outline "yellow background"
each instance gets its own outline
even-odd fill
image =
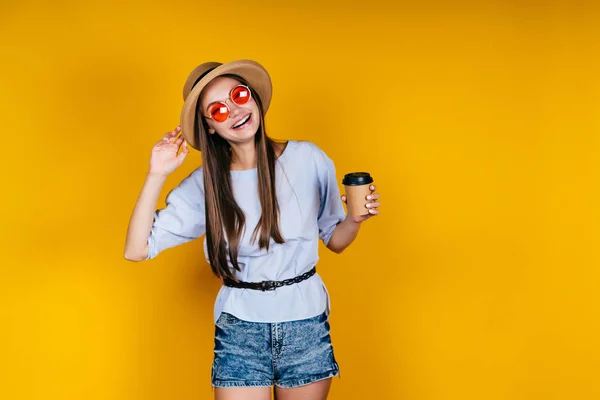
[[[213,341],[212,308],[218,285],[203,260],[200,240],[164,252],[154,261],[136,264],[122,260],[127,222],[144,179],[152,145],[179,123],[182,87],[188,73],[200,62],[253,58],[268,68],[274,81],[274,98],[267,120],[268,131],[274,138],[307,139],[320,145],[336,163],[338,174],[365,169],[373,173],[382,196],[382,215],[364,224],[357,242],[339,257],[323,248],[320,272],[332,293],[332,335],[343,378],[333,381],[330,399],[490,400],[503,399],[600,399],[599,287],[600,191],[599,89],[600,11],[589,2],[349,2],[340,0],[288,3],[273,1],[143,2],[3,1],[0,6],[2,173],[0,309],[0,399],[211,399],[210,374]],[[158,206],[168,191],[200,164],[200,154],[194,151],[168,180]]]

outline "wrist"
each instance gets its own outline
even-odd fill
[[[356,221],[354,217],[352,215],[348,214],[343,222],[347,225],[356,229],[358,229],[360,226],[362,221]]]
[[[159,172],[153,171],[149,170],[151,171],[148,171],[147,176],[148,179],[153,179],[164,180],[167,178],[168,174],[168,173]]]

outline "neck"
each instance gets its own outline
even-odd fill
[[[254,140],[245,143],[235,144],[231,143],[232,153],[231,170],[246,170],[253,169],[257,167],[257,155]]]

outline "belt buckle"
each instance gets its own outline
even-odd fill
[[[273,285],[273,281],[261,281],[260,285],[262,291],[266,291],[275,290],[275,285]]]

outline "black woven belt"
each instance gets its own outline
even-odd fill
[[[309,278],[316,273],[316,265],[311,270],[296,277],[280,281],[245,282],[241,281],[237,282],[228,278],[224,278],[223,282],[225,286],[237,288],[252,289],[256,290],[267,291],[274,290],[279,287],[290,285],[301,282]]]

